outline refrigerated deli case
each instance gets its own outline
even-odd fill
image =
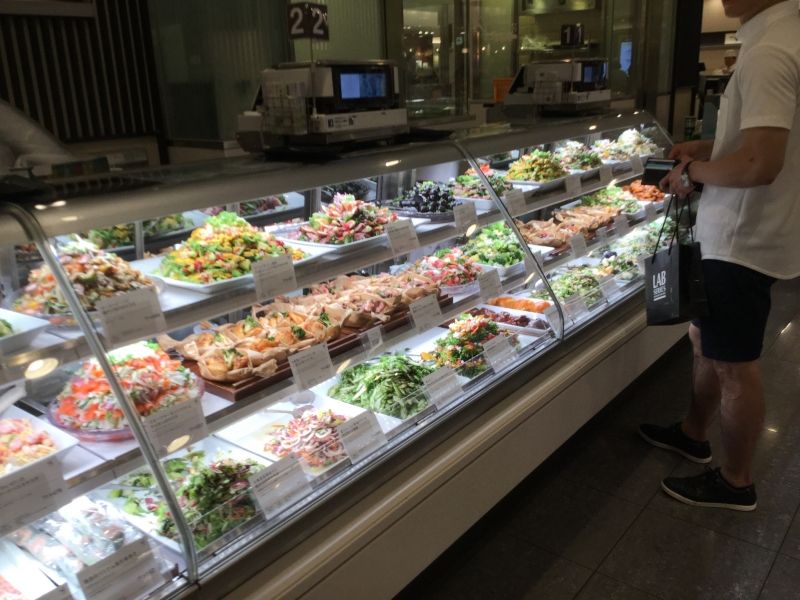
[[[40,189],[3,202],[0,228],[3,292],[0,391],[0,590],[3,598],[336,597],[390,597],[676,340],[678,329],[644,329],[641,261],[675,225],[658,190],[637,183],[647,156],[660,155],[671,142],[648,113],[635,112],[520,129],[495,128],[444,141],[371,150],[312,164],[267,162],[259,157],[47,183]]]

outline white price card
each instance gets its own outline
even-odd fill
[[[3,477],[0,481],[0,536],[3,536],[61,507],[69,501],[69,493],[63,480],[59,461],[55,458],[51,457],[39,461]]]
[[[369,329],[361,335],[362,340],[362,344],[368,353],[373,351],[378,348],[383,344],[382,335],[382,327],[379,325]]]
[[[267,520],[277,515],[311,492],[311,487],[299,462],[293,457],[286,457],[270,465],[249,477],[250,488]]]
[[[605,298],[609,300],[619,294],[619,287],[613,275],[608,275],[599,280],[600,287],[603,294]]]
[[[470,226],[475,225],[477,226],[477,211],[475,202],[471,201],[465,201],[454,206],[454,217],[456,229],[461,233],[466,233]]]
[[[645,206],[645,217],[647,222],[653,222],[657,217],[657,212],[655,204],[652,202],[648,202]]]
[[[424,389],[430,401],[439,409],[449,404],[461,396],[463,390],[454,370],[447,366],[443,366],[423,378]]]
[[[600,182],[604,185],[609,185],[613,177],[613,170],[611,166],[603,164],[599,169]]]
[[[642,276],[644,276],[645,272],[645,264],[647,260],[652,260],[652,254],[647,253],[641,255],[637,257],[637,265],[639,269]]]
[[[411,220],[407,219],[400,219],[387,223],[386,230],[391,248],[394,255],[403,255],[408,254],[420,246],[416,231]]]
[[[158,410],[143,418],[143,423],[146,433],[161,457],[175,452],[190,443],[195,443],[208,437],[208,430],[200,399],[196,398],[177,403],[162,409]]]
[[[564,303],[564,309],[568,316],[575,322],[576,322],[588,315],[589,311],[585,301],[581,296],[573,296],[566,299]]]
[[[618,236],[623,237],[630,232],[630,225],[628,219],[625,215],[618,215],[614,220],[615,227],[615,231]]]
[[[82,591],[87,600],[133,600],[140,597],[144,589],[157,582],[160,575],[160,565],[146,538],[142,537],[122,547],[112,554],[91,565],[85,567],[77,573],[77,578]]]
[[[517,352],[509,337],[502,335],[498,335],[482,343],[484,351],[484,356],[495,372],[499,372],[511,363],[516,358]]]
[[[596,234],[597,238],[601,245],[605,245],[608,241],[610,237],[609,232],[607,226],[603,226],[596,229]]]
[[[478,274],[478,280],[480,291],[480,295],[483,300],[487,301],[491,298],[497,297],[503,294],[503,289],[499,274],[499,272],[495,269],[487,269]]]
[[[644,166],[641,157],[637,155],[633,155],[630,160],[632,170],[634,174],[642,174],[644,170]]]
[[[543,313],[550,325],[553,330],[560,329],[560,315],[555,305],[551,305],[545,309]]]
[[[437,326],[441,323],[442,319],[441,307],[435,294],[430,294],[410,303],[409,308],[410,312],[415,328],[419,331],[427,331]]]
[[[574,197],[580,195],[582,190],[582,185],[581,176],[578,174],[572,174],[567,176],[565,182],[566,192],[568,197]]]
[[[257,298],[259,302],[264,302],[282,294],[295,291],[298,287],[293,263],[290,254],[284,254],[274,257],[266,257],[252,264],[252,271],[254,279]]]
[[[503,199],[508,211],[510,212],[512,216],[519,216],[527,211],[527,205],[523,191],[515,188],[516,189],[509,190],[504,194]]]
[[[166,324],[155,287],[145,287],[99,300],[96,305],[107,343],[113,347],[164,332],[166,328]]]
[[[575,258],[579,258],[586,255],[587,251],[587,246],[585,238],[582,234],[574,234],[570,239],[570,246],[572,250],[573,254]]]
[[[309,347],[289,356],[289,362],[296,386],[302,390],[310,389],[335,375],[327,343],[323,342]]]
[[[387,445],[388,441],[377,420],[376,415],[368,410],[349,419],[337,427],[341,442],[352,464],[356,464],[380,448]]]
[[[539,278],[538,271],[534,262],[537,259],[531,259],[526,253],[524,260],[525,270],[527,277],[524,283],[528,285],[534,285]]]
[[[52,590],[41,596],[39,596],[37,600],[73,600],[73,597],[71,593],[67,584],[63,584],[58,586]]]

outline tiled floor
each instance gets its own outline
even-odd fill
[[[773,311],[768,331],[763,364],[768,406],[765,430],[756,461],[759,508],[753,514],[692,508],[669,499],[660,491],[659,483],[666,475],[698,472],[699,468],[673,455],[645,445],[634,432],[641,421],[668,423],[680,419],[688,396],[691,358],[686,340],[677,345],[510,494],[404,590],[395,600],[456,599],[612,600],[800,600],[800,318],[800,281],[778,283],[773,290]],[[718,432],[710,438],[715,451],[721,451]]]

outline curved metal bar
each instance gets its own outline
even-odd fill
[[[543,266],[538,263],[530,249],[527,242],[515,224],[513,218],[504,203],[493,188],[487,176],[483,173],[477,160],[459,141],[452,142],[463,155],[483,184],[492,199],[510,226],[522,248],[524,253],[534,266],[543,284],[552,298],[559,315],[559,323],[557,339],[564,340],[566,324],[564,311],[549,283],[543,270]]]
[[[22,207],[11,202],[2,202],[0,206],[0,212],[5,213],[17,221],[24,230],[29,239],[35,243],[45,263],[49,267],[95,358],[101,367],[141,449],[143,455],[154,475],[175,522],[184,550],[187,569],[187,577],[191,583],[196,582],[198,577],[197,555],[191,532],[170,483],[162,469],[156,450],[147,436],[138,414],[119,382],[106,357],[106,350],[95,330],[91,320],[84,310],[67,274],[55,254],[44,231],[34,216]]]

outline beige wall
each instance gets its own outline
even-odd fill
[[[721,0],[704,0],[702,32],[721,32],[736,31],[739,27],[739,21],[736,19],[731,19],[725,16]]]

